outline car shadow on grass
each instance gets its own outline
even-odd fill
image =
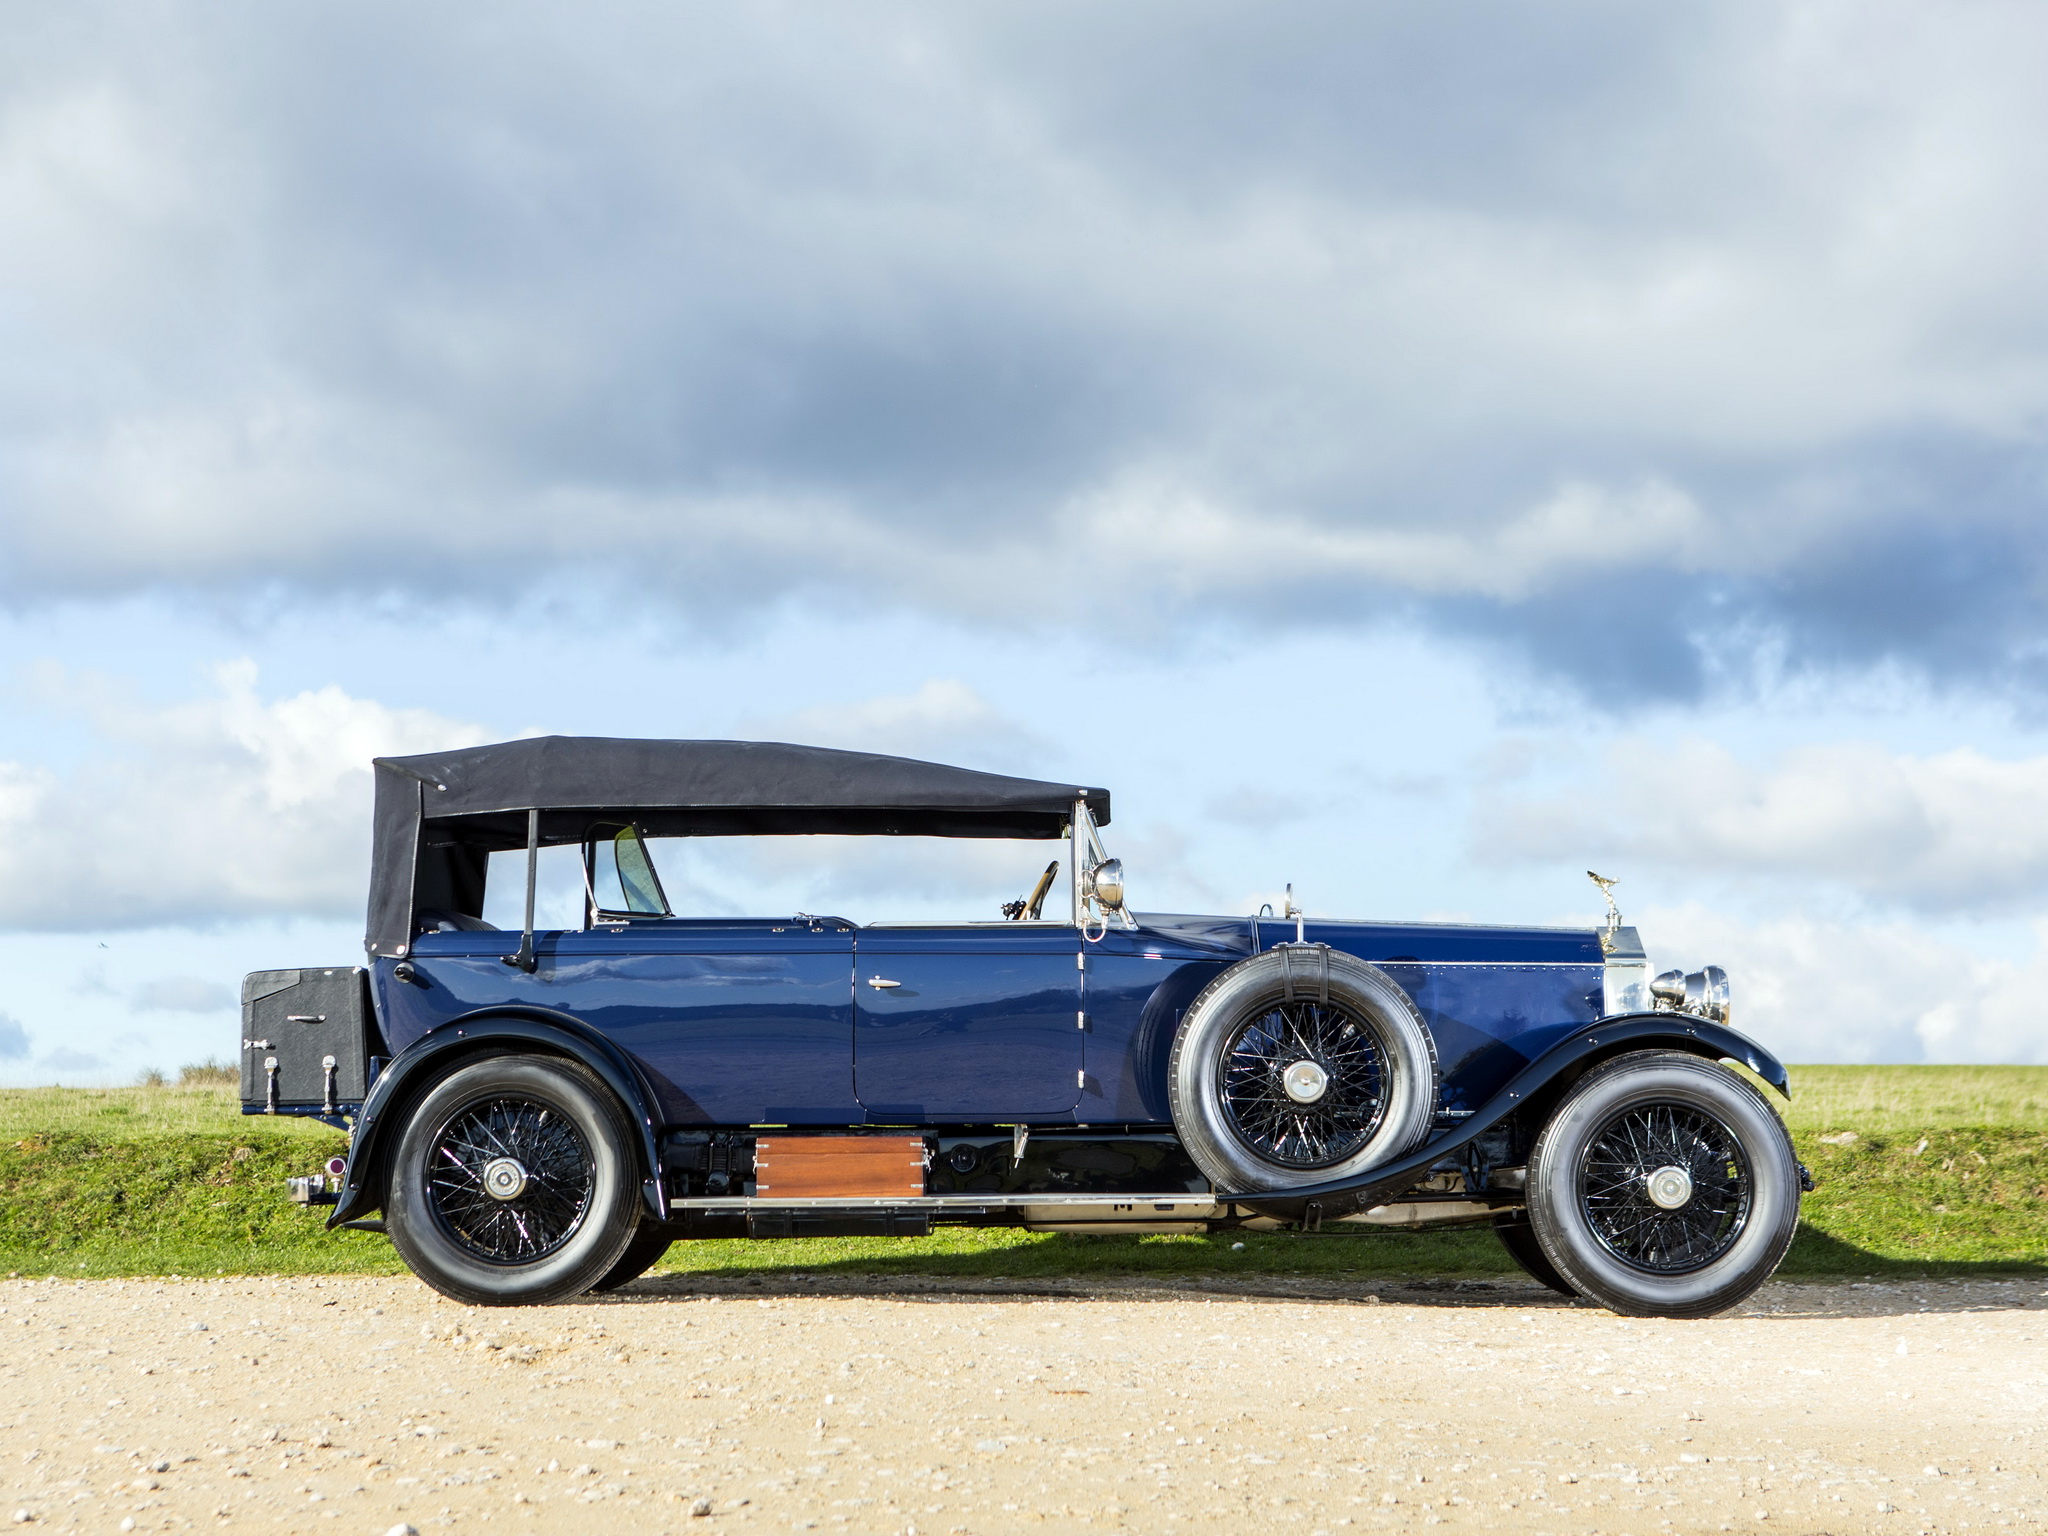
[[[1827,1233],[1803,1222],[1780,1273],[1782,1279],[1845,1280],[1859,1279],[1901,1281],[1928,1279],[2048,1279],[2048,1255],[2023,1253],[2007,1258],[1955,1260],[1898,1256],[1878,1253]]]

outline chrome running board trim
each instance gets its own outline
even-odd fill
[[[1211,1197],[1180,1194],[1166,1197],[1026,1194],[994,1194],[899,1197],[895,1196],[782,1198],[770,1196],[736,1197],[693,1197],[670,1199],[671,1209],[742,1211],[806,1209],[976,1210],[1034,1208],[1055,1206],[1067,1209],[1144,1212],[1149,1220],[1156,1214],[1200,1211],[1221,1216],[1227,1209]]]

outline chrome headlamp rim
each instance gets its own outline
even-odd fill
[[[1123,907],[1125,894],[1123,866],[1119,858],[1105,858],[1084,873],[1084,895],[1108,911],[1119,911]]]
[[[1731,1016],[1731,987],[1728,972],[1716,965],[1708,965],[1697,971],[1688,973],[1673,969],[1658,974],[1649,985],[1655,1008],[1663,1011],[1682,1012],[1726,1026]]]

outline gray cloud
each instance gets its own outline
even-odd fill
[[[1430,624],[1497,645],[1606,699],[1695,693],[1754,669],[1888,665],[2045,696],[2038,589],[2048,570],[2038,431],[2048,399],[2037,67],[2048,21],[2019,5],[1649,9],[1589,1],[1534,10],[1216,5],[750,8],[618,3],[425,14],[401,6],[69,8],[18,28],[0,72],[0,282],[15,294],[0,371],[0,596],[17,603],[170,585],[241,601],[287,588],[490,601],[539,574],[623,583],[696,617],[803,596],[916,607],[1008,625],[1093,618],[1104,593],[1155,636],[1191,623]]]
[[[1705,963],[1720,963],[1733,974],[1736,1023],[1786,1060],[2033,1062],[2048,1062],[2048,1036],[2040,1028],[2038,999],[2048,975],[2048,955],[2038,946],[2026,958],[1990,957],[1944,939],[1918,919],[1877,923],[1845,923],[1803,912],[1779,912],[1762,922],[1746,923],[1693,905],[1632,911],[1650,947],[1652,965],[1689,968]]]
[[[95,1054],[67,1049],[60,1049],[41,1058],[37,1064],[45,1069],[62,1072],[85,1072],[103,1068],[108,1065],[103,1058]]]
[[[92,750],[59,770],[0,760],[0,926],[29,931],[92,931],[292,914],[335,918],[361,912],[366,892],[372,757],[476,742],[482,731],[424,710],[397,710],[329,687],[271,700],[259,695],[254,664],[239,662],[218,669],[214,694],[172,705],[152,706],[105,679],[46,668],[38,675],[44,696],[93,729]],[[141,1007],[190,1008],[195,1002],[174,983],[153,983],[137,997]],[[88,994],[114,991],[103,964],[83,969],[75,989]]]
[[[1867,741],[1801,746],[1762,769],[1701,738],[1656,743],[1632,737],[1608,750],[1604,771],[1567,791],[1518,789],[1485,795],[1474,818],[1472,849],[1487,861],[1598,859],[1609,865],[1708,874],[1779,891],[1818,886],[1849,892],[1873,906],[1935,914],[2030,914],[2048,891],[2048,758],[2000,760],[1966,747],[1932,756],[1897,755]]]
[[[1009,774],[1036,772],[1048,745],[1005,715],[966,683],[954,678],[930,678],[911,694],[874,696],[850,703],[816,706],[751,722],[747,734],[764,739],[785,739],[833,747],[952,762]]]
[[[1241,783],[1225,794],[1214,797],[1204,807],[1205,812],[1213,821],[1263,832],[1309,817],[1315,808],[1305,797]]]
[[[158,978],[136,988],[135,1004],[140,1010],[208,1013],[236,1007],[237,998],[233,990],[224,984],[186,976]]]

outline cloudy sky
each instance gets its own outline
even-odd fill
[[[1729,966],[1741,1023],[1793,1060],[2048,1060],[2048,93],[2048,16],[2025,4],[1209,4],[633,4],[468,7],[85,2],[11,16],[0,94],[0,1082],[108,1080],[234,1050],[239,973],[359,954],[371,756],[538,732],[795,738],[1108,785],[1139,906],[1246,912],[1290,882],[1315,913],[1500,922],[1591,920],[1590,865],[1611,876],[1658,964]],[[703,910],[988,915],[1043,862],[1039,850],[739,848],[678,852],[671,885]]]

